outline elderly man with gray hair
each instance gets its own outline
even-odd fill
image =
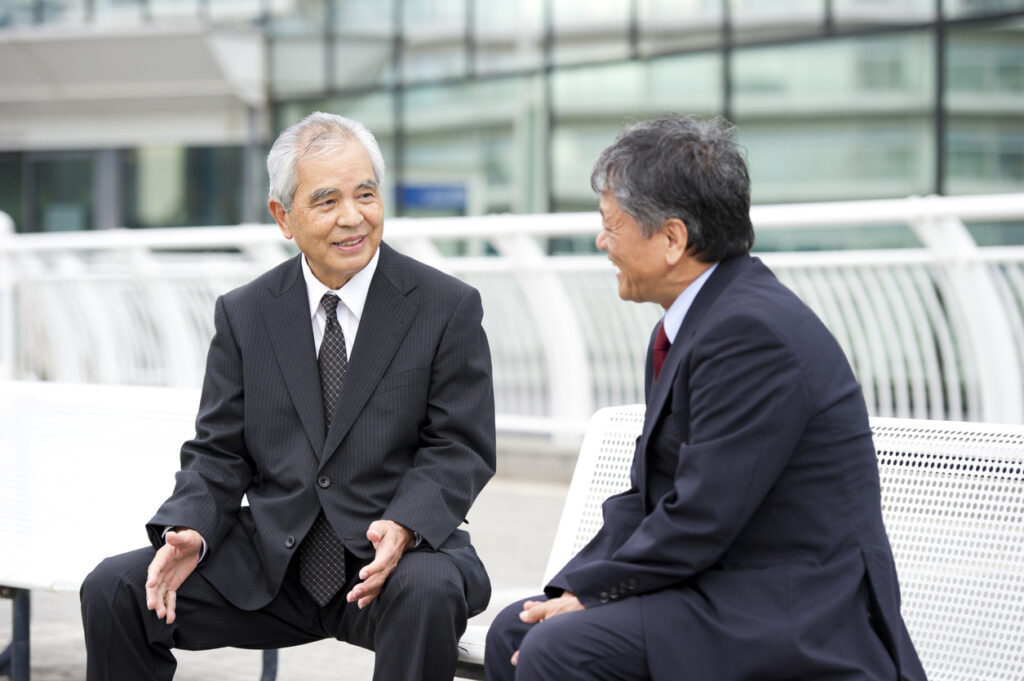
[[[864,399],[842,350],[822,322],[749,251],[753,243],[747,167],[726,120],[670,116],[638,124],[624,132],[598,157],[592,176],[604,224],[595,241],[618,269],[618,292],[623,300],[658,303],[666,312],[651,334],[646,367],[646,411],[631,470],[631,489],[605,501],[599,533],[546,585],[545,594],[509,606],[495,618],[488,635],[485,667],[488,680],[549,681],[603,680],[704,681],[781,680],[924,681],[925,676],[902,619],[895,566],[881,517],[878,473]]]
[[[392,250],[382,241],[384,160],[372,134],[358,122],[316,112],[280,134],[269,154],[270,210],[285,238],[294,240],[301,253],[216,301],[215,324],[193,438],[183,444],[174,490],[147,525],[151,546],[104,560],[84,582],[81,595],[89,680],[171,680],[176,669],[172,648],[197,650],[223,647],[276,648],[332,637],[375,651],[374,681],[450,681],[455,671],[458,641],[470,616],[484,609],[491,593],[487,574],[461,525],[473,501],[495,471],[494,408],[490,358],[479,293],[468,285]]]

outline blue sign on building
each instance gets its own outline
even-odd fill
[[[399,184],[397,190],[403,207],[407,209],[411,208],[448,211],[453,211],[464,214],[466,210],[467,195],[466,186],[459,184]]]

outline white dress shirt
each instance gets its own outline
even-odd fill
[[[339,323],[346,343],[347,356],[351,357],[355,343],[360,319],[364,309],[370,284],[377,267],[380,252],[379,247],[366,266],[354,275],[340,289],[334,290],[329,288],[314,275],[304,255],[301,259],[302,270],[308,294],[313,334],[317,356],[321,345],[326,325],[326,313],[321,303],[322,296],[328,292],[334,293],[341,299],[337,310]]]
[[[684,289],[663,316],[662,323],[670,343],[674,343],[687,313],[700,290],[717,266],[717,261]]]

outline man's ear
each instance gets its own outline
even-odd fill
[[[664,222],[662,231],[667,240],[666,259],[667,263],[673,266],[679,263],[686,254],[688,247],[688,232],[685,224],[680,218],[670,218]]]
[[[270,199],[268,203],[268,208],[286,239],[292,239],[293,236],[288,226],[288,214],[283,205],[278,200]]]

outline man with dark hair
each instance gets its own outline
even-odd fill
[[[646,369],[646,414],[631,470],[631,489],[604,502],[604,524],[595,537],[547,584],[544,595],[511,605],[495,618],[486,641],[487,679],[723,681],[746,679],[925,680],[924,673],[901,617],[896,572],[881,515],[877,466],[863,396],[839,345],[816,316],[748,252],[753,242],[747,168],[726,121],[671,116],[638,124],[623,133],[598,157],[591,184],[599,195],[603,226],[596,243],[618,268],[620,298],[660,304],[666,311],[651,336]]]
[[[147,525],[152,546],[104,560],[85,580],[81,593],[89,680],[171,680],[176,666],[172,648],[199,650],[222,647],[278,648],[331,637],[376,651],[374,681],[451,681],[457,660],[457,644],[469,616],[485,608],[491,592],[487,575],[461,525],[473,501],[495,470],[494,408],[490,358],[478,292],[466,284],[392,250],[382,241],[384,160],[371,132],[355,121],[318,111],[280,133],[269,154],[270,210],[285,238],[294,240],[301,253],[219,299],[194,437],[183,445],[174,491]]]

